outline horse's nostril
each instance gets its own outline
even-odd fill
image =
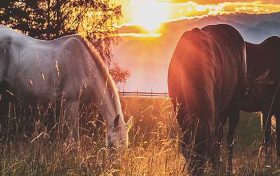
[[[114,146],[113,142],[109,142],[108,148],[109,146],[110,149],[114,149],[115,148],[115,144]]]

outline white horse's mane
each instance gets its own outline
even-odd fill
[[[98,50],[86,39],[77,34],[71,36],[75,36],[89,51],[92,56],[92,58],[97,65],[97,67],[101,69],[102,74],[106,80],[109,87],[108,87],[112,92],[114,95],[113,97],[112,95],[113,101],[115,103],[113,103],[116,109],[119,113],[122,112],[121,105],[120,101],[117,87],[114,81],[110,75],[109,70],[102,58]],[[124,119],[121,120],[124,122]]]
[[[84,38],[77,34],[72,35],[76,37],[77,37],[85,47],[89,50],[91,55],[92,55],[95,62],[105,75],[110,75],[108,67],[106,65],[102,58],[102,57],[99,52],[93,45],[93,44],[89,42],[86,38]],[[118,94],[118,91],[114,81],[111,76],[108,77],[108,82],[112,87],[114,92]]]

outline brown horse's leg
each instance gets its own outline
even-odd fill
[[[262,121],[264,133],[264,139],[263,144],[264,142],[265,158],[265,163],[267,163],[271,157],[271,115],[269,115],[266,113],[262,113],[263,119],[262,117],[263,123]]]
[[[194,140],[194,146],[192,146],[192,152],[190,155],[190,159],[189,166],[188,170],[189,170],[191,175],[197,176],[204,175],[204,172],[206,160],[206,150],[207,150],[209,146],[207,145],[209,144],[208,140],[209,140],[208,136],[205,132],[205,131],[200,130],[199,132],[198,130]]]
[[[189,153],[188,146],[190,143],[190,131],[191,130],[187,129],[186,117],[186,113],[185,109],[184,104],[180,104],[179,106],[175,108],[176,110],[176,117],[179,125],[180,125],[182,132],[182,134],[180,142],[181,149],[182,153],[186,160],[190,159],[189,158]]]
[[[202,157],[202,154],[199,155],[197,154],[194,155],[192,155],[192,157],[190,159],[188,170],[190,175],[195,176],[199,176],[204,175],[204,171],[206,160],[205,162],[204,153]]]
[[[182,153],[185,159],[188,163],[188,168],[187,170],[190,175],[198,176],[199,175],[203,175],[204,173],[205,159],[205,150],[207,149],[206,142],[206,138],[204,133],[199,133],[200,130],[196,129],[194,129],[194,125],[198,127],[199,123],[196,118],[194,118],[188,117],[190,118],[189,120],[186,116],[186,112],[184,104],[180,104],[177,108],[176,107],[177,111],[176,117],[180,126],[182,130],[182,137],[180,142]]]
[[[276,139],[276,143],[277,157],[280,158],[280,118],[279,120],[280,116],[280,113],[276,113],[275,115],[276,121],[276,136],[277,134]]]
[[[227,170],[227,175],[232,175],[233,167],[232,161],[233,157],[233,148],[234,144],[235,130],[238,124],[239,118],[239,108],[235,107],[232,107],[234,108],[230,111],[229,118],[229,128],[227,136],[228,153]]]
[[[223,129],[225,122],[226,124],[227,116],[221,116],[221,118],[219,118],[217,123],[215,134],[217,140],[213,141],[214,143],[214,148],[212,152],[212,161],[214,172],[219,174],[221,169],[221,161],[220,152],[222,144],[223,133]]]

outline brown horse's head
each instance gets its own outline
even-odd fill
[[[280,81],[279,76],[280,72],[278,68],[280,64],[280,51],[279,53],[280,45],[280,38],[277,36],[272,36],[263,41],[262,43],[258,44],[254,44],[247,42],[246,41],[246,46],[248,71],[247,76],[248,74],[248,81],[250,85],[251,83],[256,81],[260,82],[266,82],[270,83],[272,81]]]

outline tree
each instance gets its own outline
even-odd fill
[[[42,34],[44,33],[42,31],[44,26],[45,21],[43,16],[44,12],[43,10],[38,7],[39,3],[35,0],[20,0],[16,1],[8,0],[1,3],[0,4],[0,14],[1,24],[4,25],[17,29],[28,35],[38,38],[43,38]],[[34,9],[38,9],[35,12]]]
[[[8,26],[14,29],[17,29],[32,37],[40,39],[53,39],[70,34],[78,33],[92,43],[97,48],[105,62],[110,66],[112,57],[111,46],[117,42],[116,33],[116,27],[118,24],[122,15],[121,11],[121,7],[110,0],[5,0],[0,2],[0,20],[2,25]],[[121,69],[117,67],[117,70],[113,71],[112,74],[118,74],[122,75]],[[125,75],[124,79],[128,79]],[[121,79],[117,79],[116,83]],[[125,80],[121,80],[121,82],[125,82]],[[116,78],[119,76],[112,76]]]
[[[109,0],[94,0],[82,1],[73,0],[72,3],[68,3],[66,9],[65,13],[69,15],[66,19],[68,24],[66,26],[68,31],[74,30],[87,39],[93,42],[94,46],[98,49],[100,53],[108,64],[110,64],[112,55],[111,54],[111,44],[117,41],[116,35],[116,27],[118,24],[122,15],[121,10],[121,6],[117,5]]]
[[[119,86],[121,86],[118,88],[123,88],[124,84],[125,86],[126,80],[130,77],[130,73],[129,70],[121,68],[119,65],[115,64],[113,64],[113,66],[110,70],[110,72],[112,76],[116,83],[117,81],[118,85]]]

